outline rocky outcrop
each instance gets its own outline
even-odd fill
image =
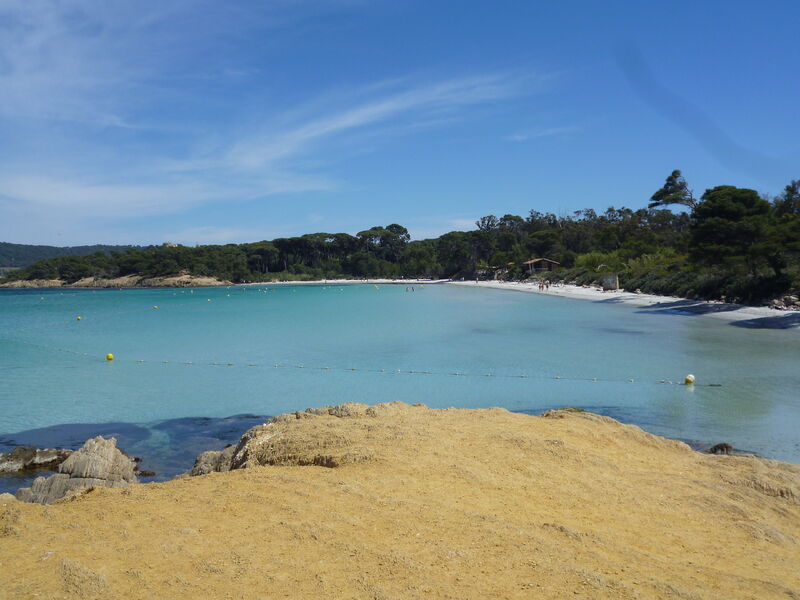
[[[179,288],[188,287],[204,287],[209,286],[232,285],[231,282],[211,277],[191,275],[185,271],[177,275],[158,277],[145,277],[134,275],[130,275],[114,278],[87,277],[70,284],[69,287],[84,288],[124,288],[175,287]]]
[[[235,446],[231,445],[220,451],[207,451],[200,454],[197,458],[192,468],[189,472],[190,476],[204,475],[213,472],[220,472],[229,471],[231,467],[231,460],[236,450]]]
[[[60,499],[70,493],[94,487],[124,487],[137,481],[133,460],[123,454],[116,446],[116,439],[112,438],[107,440],[99,436],[85,442],[82,448],[70,455],[59,467],[59,472],[47,478],[38,477],[30,488],[23,488],[17,491],[16,498],[21,501],[48,504]]]
[[[173,288],[204,287],[228,285],[232,285],[231,282],[211,277],[191,275],[185,272],[174,276],[154,277],[146,277],[135,275],[130,275],[113,278],[87,277],[71,283],[59,279],[51,280],[18,280],[0,283],[0,288],[51,288],[58,287],[81,288],[139,288],[166,287]]]
[[[724,454],[728,455],[733,454],[734,449],[732,445],[728,443],[718,443],[711,447],[706,450],[707,453],[712,454]]]
[[[800,466],[741,455],[714,456],[697,452],[681,442],[662,440],[636,427],[585,412],[555,410],[547,419],[500,409],[434,409],[394,404],[370,407],[348,405],[278,417],[246,437],[235,456],[246,468],[157,484],[107,490],[50,509],[0,498],[0,597],[69,599],[234,598],[351,598],[429,600],[464,598],[712,599],[800,600]],[[338,468],[296,465],[323,462],[326,455]],[[345,464],[346,456],[373,458]]]
[[[66,284],[62,280],[54,279],[50,279],[46,280],[42,279],[34,279],[32,280],[16,280],[4,283],[0,283],[0,288],[24,289],[33,288],[52,288],[64,286]]]
[[[785,295],[785,296],[771,300],[768,304],[771,308],[779,310],[800,309],[800,296],[796,295]]]
[[[323,408],[285,414],[271,418],[264,424],[252,428],[245,433],[236,447],[231,446],[222,451],[211,451],[202,453],[189,473],[192,476],[244,468],[269,465],[292,466],[319,466],[331,468],[374,460],[376,454],[365,444],[375,418],[391,416],[395,411],[421,409],[423,405],[407,406],[401,403],[392,403],[370,406],[354,403],[345,403]],[[308,431],[321,429],[321,433],[310,436]]]
[[[12,473],[43,468],[48,468],[53,470],[72,454],[72,450],[62,449],[41,449],[34,446],[19,446],[14,449],[5,453],[0,453],[0,473]]]

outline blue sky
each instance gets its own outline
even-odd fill
[[[800,45],[796,44],[800,5],[797,1],[611,2],[290,0],[228,1],[0,0],[0,241],[65,245],[92,243],[221,243],[250,241],[320,231],[354,233],[374,225],[400,222],[418,239],[472,226],[475,219],[488,214],[527,214],[530,209],[567,214],[582,208],[643,207],[671,170],[679,167],[698,196],[707,187],[728,183],[776,195],[790,179],[800,178],[800,77]]]

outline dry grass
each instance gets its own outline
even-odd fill
[[[248,468],[159,484],[137,485],[124,490],[98,489],[70,502],[46,507],[0,502],[0,598],[270,598],[446,599],[489,598],[800,598],[800,467],[751,457],[701,455],[683,445],[589,413],[556,411],[545,417],[530,417],[501,410],[437,410],[391,403],[370,408],[354,404],[315,414],[288,415],[261,429],[237,452],[237,460]]]

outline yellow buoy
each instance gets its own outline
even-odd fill
[[[693,385],[695,382],[695,376],[692,374],[688,374],[685,378],[685,384],[688,385]]]
[[[158,308],[157,304],[156,306],[155,304],[153,307],[154,310],[157,310]]]
[[[210,298],[206,301],[211,302],[212,300]]]
[[[77,316],[76,319],[77,321],[81,321],[82,319],[82,317],[81,316]]]
[[[108,361],[112,361],[114,360],[114,356],[112,353],[108,353],[106,356],[106,360]]]

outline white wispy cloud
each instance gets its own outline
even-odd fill
[[[209,201],[243,201],[265,196],[302,191],[319,191],[331,188],[325,182],[308,179],[274,178],[263,181],[236,183],[224,186],[219,183],[190,178],[186,181],[167,181],[149,184],[121,183],[100,183],[90,180],[74,180],[44,176],[30,176],[24,177],[0,175],[0,194],[8,200],[14,200],[51,210],[64,210],[73,215],[89,215],[93,218],[136,217],[172,213],[179,213],[192,206]]]
[[[428,121],[434,113],[453,112],[468,106],[508,97],[520,91],[519,80],[507,75],[486,75],[413,86],[403,90],[396,90],[357,104],[327,113],[306,116],[307,120],[279,129],[268,128],[256,135],[230,139],[218,144],[214,151],[188,160],[163,156],[143,161],[137,158],[138,165],[128,167],[119,181],[114,181],[114,173],[96,173],[90,168],[79,169],[70,177],[0,173],[0,194],[10,199],[54,208],[63,207],[81,211],[90,210],[94,216],[120,217],[179,212],[194,205],[216,201],[248,200],[284,193],[329,190],[337,185],[320,174],[299,170],[297,164],[312,156],[321,143],[339,143],[351,133],[393,125],[413,131],[419,123]],[[135,168],[139,179],[148,183],[129,183],[131,168]],[[324,161],[335,161],[336,152],[331,152]],[[285,120],[279,115],[269,120],[277,123]]]
[[[261,3],[255,13],[241,14],[241,8],[211,0],[132,3],[121,0],[6,0],[0,3],[0,125],[8,134],[0,151],[0,201],[8,218],[0,224],[0,240],[15,237],[23,222],[38,219],[54,232],[70,228],[85,231],[89,219],[117,220],[188,212],[199,205],[251,201],[281,194],[332,190],[344,184],[329,177],[325,170],[355,148],[362,152],[377,149],[398,136],[468,120],[476,109],[538,90],[546,77],[512,72],[470,74],[457,77],[407,76],[316,91],[304,102],[286,107],[272,99],[267,109],[257,109],[252,101],[240,105],[234,93],[205,98],[206,79],[219,79],[221,89],[235,80],[266,76],[252,65],[218,58],[207,40],[240,34],[242,28],[280,28],[320,9],[320,3],[312,0],[295,3],[276,0]],[[197,234],[199,241],[224,238],[236,231],[190,228],[180,233],[182,242]],[[349,1],[323,3],[328,11]]]
[[[334,113],[319,116],[288,130],[275,132],[267,130],[261,135],[235,142],[224,158],[230,165],[240,168],[260,168],[300,153],[319,141],[366,127],[385,123],[412,115],[413,119],[409,127],[437,113],[454,111],[459,108],[508,97],[521,92],[522,79],[508,74],[492,74],[480,76],[457,78],[398,91],[346,108]]]
[[[167,94],[174,98],[181,96],[175,84],[197,79],[244,77],[257,71],[247,64],[232,64],[223,57],[216,62],[215,40],[233,40],[254,31],[266,31],[290,26],[324,10],[334,10],[345,1],[306,0],[294,2],[267,0],[250,7],[213,0],[165,0],[158,2],[131,2],[127,0],[2,0],[0,9],[0,116],[71,121],[105,127],[131,127],[136,110]]]
[[[103,127],[126,125],[126,120],[115,111],[121,107],[117,99],[122,88],[129,89],[144,76],[141,62],[129,61],[125,66],[119,62],[131,38],[131,26],[137,22],[130,10],[113,0],[104,5],[78,0],[63,2],[55,0],[10,0],[0,4],[0,87],[0,115],[15,118],[57,120],[89,123]]]
[[[524,142],[530,140],[542,138],[566,135],[580,132],[581,128],[577,126],[563,126],[559,127],[554,127],[526,130],[507,136],[504,139],[508,141],[517,142]]]

